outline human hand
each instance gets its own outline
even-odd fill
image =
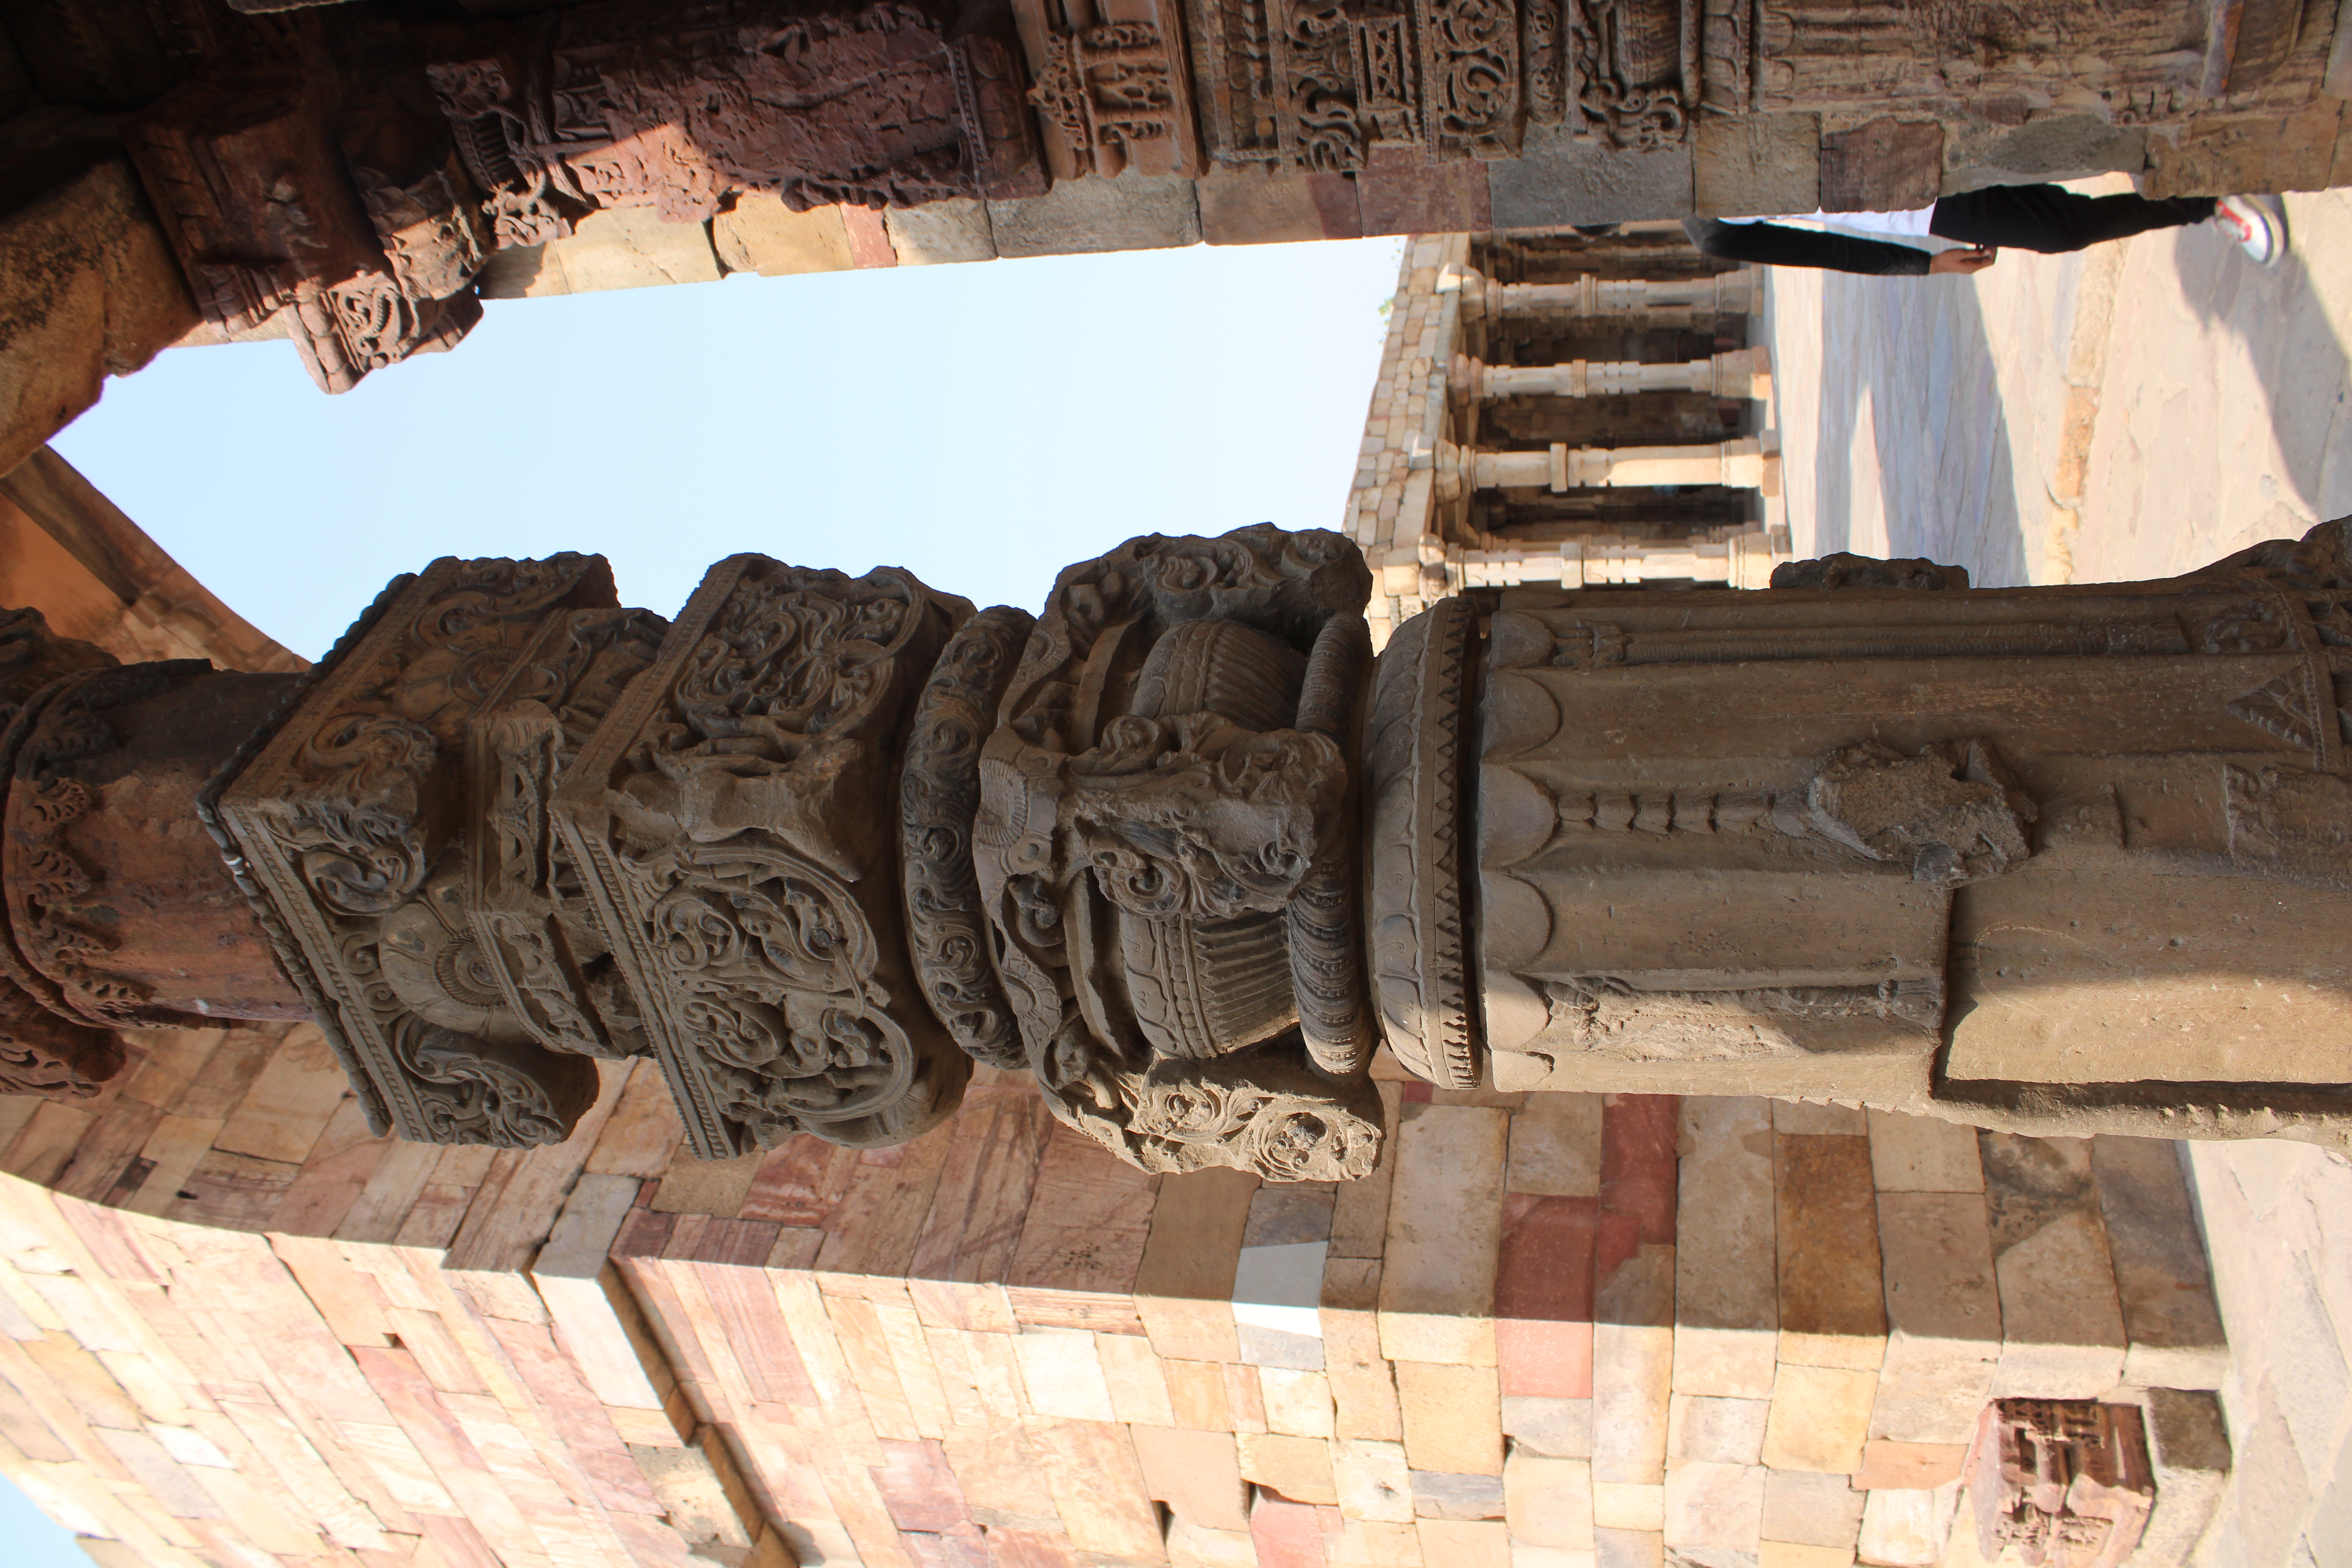
[[[1973,274],[1993,265],[1997,258],[1997,250],[1990,246],[1937,252],[1931,258],[1928,268],[1929,274]]]

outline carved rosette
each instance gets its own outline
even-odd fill
[[[1352,738],[1366,646],[1360,614],[1370,586],[1360,555],[1339,535],[1257,527],[1213,539],[1147,537],[1064,573],[1028,643],[982,758],[973,859],[999,972],[1032,1068],[1055,1115],[1148,1171],[1232,1164],[1274,1180],[1335,1180],[1368,1172],[1380,1142],[1377,1105],[1362,1075],[1369,1046],[1355,918]]]
[[[888,568],[856,579],[741,554],[715,566],[680,616],[653,665],[626,691],[562,775],[551,809],[700,1156],[723,1159],[804,1132],[856,1147],[906,1142],[954,1110],[970,1061],[924,1010],[901,920],[887,800],[917,691],[969,606]]]
[[[551,1049],[512,1014],[466,909],[467,847],[474,824],[465,763],[470,726],[488,700],[520,690],[562,702],[583,673],[575,645],[548,629],[583,611],[614,613],[611,576],[601,557],[561,555],[539,562],[444,560],[395,584],[312,677],[299,703],[252,755],[209,788],[209,815],[283,962],[341,1055],[376,1126],[416,1141],[522,1146],[561,1141],[594,1097],[598,1078],[592,1060]]]

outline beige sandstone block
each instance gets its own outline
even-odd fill
[[[1596,1529],[1596,1562],[1599,1568],[1663,1568],[1665,1561],[1663,1536],[1659,1531]]]
[[[1775,1468],[1852,1474],[1861,1463],[1877,1380],[1876,1373],[1784,1364],[1776,1382],[1763,1451],[1764,1463]]]
[[[1882,1290],[1878,1221],[1867,1138],[1841,1134],[1794,1133],[1782,1130],[1775,1139],[1775,1198],[1780,1337],[1778,1355],[1780,1363],[1875,1372],[1884,1359],[1886,1320]],[[1776,1120],[1789,1102],[1775,1102]]]
[[[1585,1461],[1549,1458],[1517,1448],[1507,1458],[1504,1470],[1505,1518],[1513,1543],[1590,1552],[1593,1549],[1593,1494],[1590,1464]]]
[[[539,297],[716,280],[722,276],[708,229],[698,223],[666,224],[651,207],[602,209],[580,219],[572,236],[541,246],[496,252],[478,281],[486,299]]]
[[[1267,1426],[1273,1433],[1327,1438],[1335,1436],[1333,1398],[1329,1383],[1322,1373],[1260,1366],[1258,1373]]]
[[[1511,1543],[1511,1568],[1596,1568],[1598,1558],[1596,1551],[1537,1546],[1515,1540]]]
[[[2111,1392],[2121,1377],[2126,1343],[2113,1265],[2091,1168],[2090,1140],[2037,1139],[1982,1131],[1979,1140],[2004,1338],[1991,1388],[1994,1395],[2095,1399]]]
[[[1502,1473],[1502,1443],[1498,1375],[1492,1366],[1451,1365],[1406,1361],[1394,1363],[1403,1432],[1403,1448],[1412,1469],[1491,1476]]]
[[[1593,1463],[1596,1480],[1654,1486],[1663,1480],[1671,1394],[1674,1335],[1672,1330],[1612,1323],[1594,1324],[1593,1417],[1594,1426]]]
[[[1110,1422],[1117,1419],[1107,1382],[1096,1349],[1094,1334],[1082,1331],[1028,1329],[1013,1337],[1031,1406],[1040,1415],[1066,1419]]]
[[[1597,1197],[1599,1193],[1602,1097],[1590,1094],[1560,1093],[1541,1095],[1510,1121],[1507,1191],[1541,1195]]]
[[[1964,1444],[1927,1444],[1873,1439],[1866,1443],[1862,1465],[1853,1476],[1851,1485],[1864,1491],[1885,1489],[1931,1489],[1959,1478],[1970,1446]]]
[[[2001,1315],[1983,1197],[1968,1193],[1884,1192],[1879,1199],[1885,1298],[1890,1327],[1871,1425],[1871,1436],[1916,1443],[1968,1443],[1990,1389],[1993,1369],[2001,1352]]]
[[[942,264],[988,260],[997,256],[987,203],[971,198],[956,198],[908,208],[888,209],[883,214],[887,236],[900,265]]]
[[[1324,1440],[1272,1434],[1239,1433],[1236,1437],[1242,1477],[1291,1502],[1335,1507],[1339,1499],[1334,1481],[1329,1444]]]
[[[733,197],[733,208],[711,219],[711,244],[722,266],[730,272],[751,271],[766,277],[852,269],[856,266],[841,209],[832,205],[794,213],[774,194],[741,191]]]
[[[1213,1531],[1248,1531],[1247,1489],[1242,1479],[1234,1437],[1229,1434],[1139,1426],[1130,1430],[1148,1495],[1168,1505],[1175,1519]]]
[[[1773,1127],[1774,1102],[1759,1099],[1693,1099],[1683,1101],[1676,1222],[1674,1387],[1678,1393],[1753,1399],[1769,1398],[1777,1355],[1778,1310]]]
[[[1852,1107],[1788,1100],[1770,1100],[1774,1131],[1786,1134],[1840,1136],[1867,1135],[1868,1123],[1865,1112]]]
[[[1960,1486],[1956,1480],[1932,1489],[1880,1489],[1868,1492],[1857,1552],[1863,1561],[1887,1568],[1935,1568],[1942,1562],[1953,1528]]]
[[[2215,1299],[2211,1275],[2176,1142],[2103,1136],[2092,1142],[2092,1160],[2102,1219],[2113,1259],[2127,1346],[2123,1382],[2138,1386],[2179,1389],[2217,1389],[2230,1365],[2230,1352]]]
[[[1872,1110],[1867,1116],[1875,1184],[1881,1192],[1983,1193],[1984,1181],[1974,1128],[1936,1118]]]
[[[1342,1515],[1335,1528],[1328,1529],[1322,1540],[1327,1568],[1425,1568],[1421,1538],[1415,1524],[1354,1520]]]
[[[1721,1464],[1700,1460],[1671,1460],[1668,1465],[1663,1497],[1664,1542],[1668,1549],[1750,1554],[1759,1549],[1766,1470],[1759,1465]]]
[[[1852,1548],[1837,1548],[1766,1541],[1760,1543],[1759,1568],[1852,1568],[1854,1559]]]
[[[1859,1532],[1866,1495],[1852,1488],[1848,1475],[1770,1468],[1766,1476],[1761,1528],[1763,1541],[1837,1551],[1850,1562]]]
[[[1493,1316],[1509,1115],[1492,1108],[1415,1103],[1402,1108],[1387,1247],[1381,1280],[1380,1320],[1382,1352],[1390,1361],[1492,1367],[1497,1364]]]
[[[1192,1525],[1180,1517],[1171,1521],[1165,1542],[1169,1563],[1175,1568],[1259,1568],[1259,1559],[1252,1535],[1246,1531],[1213,1530]]]
[[[1675,1394],[1670,1403],[1667,1459],[1696,1460],[1738,1466],[1759,1464],[1769,1407],[1769,1399],[1727,1399]]]
[[[1331,1444],[1330,1457],[1340,1511],[1349,1519],[1409,1524],[1415,1516],[1412,1489],[1403,1446],[1397,1442],[1343,1438]]]
[[[1595,1479],[1592,1488],[1595,1529],[1633,1531],[1658,1531],[1664,1529],[1664,1492],[1663,1482],[1648,1486],[1607,1482]]]
[[[1507,1529],[1501,1521],[1452,1521],[1423,1519],[1416,1522],[1424,1563],[1447,1568],[1511,1568],[1511,1552]]]
[[[1537,1396],[1505,1396],[1501,1401],[1502,1430],[1515,1444],[1549,1457],[1590,1459],[1593,1450],[1593,1406],[1591,1399],[1570,1399]]]

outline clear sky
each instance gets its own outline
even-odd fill
[[[485,321],[458,350],[381,371],[340,398],[318,393],[284,342],[173,352],[106,395],[53,445],[200,580],[263,630],[306,658],[321,654],[392,576],[445,554],[533,556],[572,548],[610,556],[624,601],[673,616],[709,563],[741,550],[855,572],[894,563],[976,602],[1039,605],[1057,570],[1141,532],[1219,532],[1251,522],[1327,528],[1339,524],[1381,346],[1402,242],[1386,239],[1275,247],[1207,247],[728,281],[488,305]],[[0,1539],[10,1568],[88,1568],[89,1559],[0,1479]]]

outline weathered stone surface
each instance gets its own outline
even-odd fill
[[[1330,1456],[1330,1445],[1323,1440],[1281,1435],[1242,1432],[1235,1435],[1242,1477],[1291,1502],[1335,1507],[1338,1500]]]
[[[650,206],[602,210],[580,219],[571,236],[539,246],[503,249],[494,254],[477,281],[484,299],[533,298],[691,282],[716,281],[722,276],[709,228],[704,223],[666,223]]]
[[[0,473],[15,467],[100,397],[104,377],[131,373],[197,326],[199,317],[179,268],[127,162],[117,158],[100,162],[0,219]]]
[[[1360,237],[1364,231],[1355,182],[1336,174],[1278,174],[1260,169],[1217,167],[1195,182],[1202,238],[1212,245],[1273,243]]]
[[[1724,1396],[1752,1401],[1769,1397],[1779,1329],[1772,1112],[1770,1102],[1757,1100],[1689,1099],[1682,1102],[1675,1288],[1676,1351],[1673,1383],[1678,1394]]]
[[[722,268],[730,273],[748,271],[772,276],[851,269],[856,265],[839,206],[820,206],[795,213],[777,196],[765,193],[739,193],[731,206],[710,220],[710,243]]]
[[[1664,1530],[1664,1480],[1647,1484],[1614,1483],[1596,1479],[1594,1483],[1594,1513],[1596,1529],[1628,1531],[1656,1531]]]
[[[1974,1127],[1930,1117],[1874,1111],[1867,1117],[1874,1179],[1880,1192],[1982,1193],[1984,1184]]]
[[[1696,1396],[1676,1393],[1670,1403],[1668,1458],[1696,1460],[1739,1466],[1759,1463],[1769,1410],[1768,1400]]]
[[[1717,1463],[1702,1460],[1669,1460],[1664,1489],[1664,1536],[1668,1551],[1690,1553],[1751,1553],[1759,1550],[1766,1471],[1761,1466]]]
[[[1935,1568],[1942,1560],[1953,1526],[1961,1484],[1957,1479],[1931,1489],[1878,1489],[1868,1493],[1857,1550],[1861,1560],[1890,1568]]]
[[[1009,258],[1186,247],[1202,241],[1201,222],[1192,181],[1179,177],[1127,174],[1115,179],[1089,178],[1057,184],[1042,196],[988,202],[990,225],[997,255]]]
[[[1993,1368],[2002,1351],[2000,1308],[1983,1200],[1966,1193],[1881,1193],[1879,1201],[1889,1333],[1871,1422],[1871,1436],[1915,1443],[1967,1443],[1990,1391]]]
[[[1775,1152],[1780,1352],[1781,1363],[1875,1372],[1883,1358],[1887,1321],[1882,1290],[1878,1223],[1866,1138],[1793,1133],[1776,1132]]]
[[[2123,1380],[2137,1386],[2179,1389],[2219,1388],[2231,1361],[2196,1215],[2182,1167],[2179,1145],[2167,1141],[2111,1137],[2092,1141],[2092,1163],[2115,1272],[2127,1346]]]
[[[1493,227],[1486,166],[1471,162],[1431,163],[1415,149],[1383,147],[1373,149],[1366,166],[1354,176],[1363,236],[1482,230]]]
[[[1592,1486],[1590,1465],[1581,1460],[1547,1457],[1515,1447],[1507,1459],[1504,1473],[1505,1517],[1515,1543],[1574,1551],[1593,1550]]]
[[[1652,1487],[1663,1481],[1672,1379],[1673,1330],[1604,1322],[1595,1323],[1593,1474],[1596,1481]]]
[[[1969,1448],[1966,1443],[1940,1444],[1902,1442],[1874,1438],[1866,1444],[1862,1467],[1853,1474],[1853,1484],[1860,1490],[1885,1489],[1931,1489],[1960,1477]]]
[[[1239,1531],[1248,1529],[1247,1489],[1241,1478],[1234,1438],[1230,1434],[1137,1425],[1130,1429],[1145,1484],[1151,1497],[1168,1504],[1174,1516],[1190,1523],[1208,1530]]]
[[[2247,189],[2283,191],[2321,189],[2332,176],[2335,148],[2340,127],[2338,106],[2324,101],[2288,115],[2212,116],[2183,130],[2149,137],[2147,148],[2147,171],[2140,187],[2151,198],[2200,195],[2219,195]]]
[[[1822,138],[1820,165],[1820,208],[1830,212],[1911,210],[1933,205],[1941,189],[1945,131],[1939,122],[1885,117],[1847,132],[1826,134]]]
[[[1492,1367],[1497,1363],[1493,1315],[1501,1234],[1502,1194],[1509,1117],[1487,1107],[1406,1105],[1399,1127],[1388,1246],[1381,1280],[1380,1318],[1383,1351],[1391,1360]]]
[[[990,260],[997,257],[988,204],[974,198],[961,198],[912,207],[887,209],[883,216],[886,232],[901,265],[921,265]]]
[[[1349,1519],[1406,1524],[1414,1518],[1415,1489],[1401,1442],[1342,1439],[1331,1445],[1331,1460],[1340,1509]]]
[[[2147,1435],[2156,1489],[2155,1501],[2135,1561],[2163,1568],[2187,1563],[2221,1504],[2231,1469],[2231,1447],[2219,1399],[2207,1392],[2151,1388],[2146,1397]]]
[[[1853,1489],[1844,1474],[1774,1468],[1767,1473],[1760,1528],[1763,1540],[1846,1552],[1850,1563],[1865,1505],[1864,1494]]]
[[[2054,1398],[2097,1398],[2110,1392],[2121,1377],[2126,1343],[2112,1265],[2091,1167],[2091,1141],[2077,1139],[2033,1139],[1985,1131],[1979,1135],[1987,1184],[1986,1200],[2001,1312],[2003,1342],[1993,1385],[1994,1394]]]
[[[1693,151],[1694,212],[1707,216],[1803,215],[1820,208],[1820,119],[1813,114],[1795,114],[1727,118],[1707,117],[1697,122]]]
[[[1998,184],[2076,179],[2109,170],[2137,174],[2147,162],[2147,135],[2143,128],[2117,125],[2100,114],[2055,114],[2012,128],[1989,126],[1947,143],[1943,195]]]
[[[1401,1361],[1394,1366],[1406,1457],[1412,1469],[1468,1475],[1500,1476],[1503,1459],[1499,1402],[1495,1368]]]
[[[1662,1531],[1596,1528],[1596,1568],[1661,1568],[1665,1560]]]
[[[1532,1098],[1527,1107],[1511,1119],[1507,1190],[1515,1194],[1577,1197],[1599,1196],[1602,1124],[1602,1097],[1598,1095],[1549,1094]]]
[[[1878,1376],[1875,1373],[1783,1363],[1776,1382],[1761,1458],[1775,1469],[1805,1470],[1850,1474],[1860,1467]]]
[[[1488,165],[1492,228],[1504,230],[1685,216],[1693,208],[1693,154],[1686,145],[1629,153],[1575,139],[1552,128],[1530,127],[1519,159]]]
[[[1413,1468],[1410,1473],[1413,1510],[1417,1518],[1462,1521],[1482,1521],[1505,1517],[1505,1486],[1500,1475],[1444,1473]]]
[[[1515,1446],[1542,1455],[1564,1458],[1591,1458],[1593,1446],[1593,1402],[1590,1398],[1573,1399],[1505,1395],[1501,1401],[1502,1429]]]

